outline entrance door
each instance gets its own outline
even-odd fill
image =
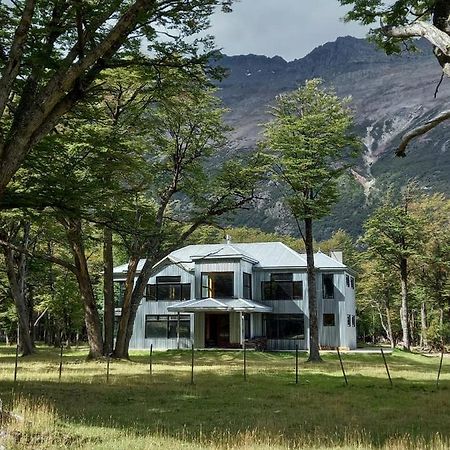
[[[213,347],[221,348],[225,348],[230,346],[230,321],[229,314],[212,314],[205,314],[205,346],[210,348]]]

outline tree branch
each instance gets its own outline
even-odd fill
[[[406,149],[409,143],[414,139],[428,132],[443,122],[450,119],[450,109],[439,114],[433,118],[406,133],[402,138],[399,146],[396,151],[396,155],[400,157],[406,156]]]

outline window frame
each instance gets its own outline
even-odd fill
[[[252,290],[252,275],[251,273],[243,272],[243,298],[245,299],[252,300],[253,295]],[[246,281],[248,281],[248,284],[246,284]],[[245,294],[249,293],[248,294],[248,295]]]
[[[322,298],[324,299],[331,300],[335,299],[335,290],[334,277],[334,273],[323,273],[322,276]],[[332,294],[330,294],[327,290],[326,285],[327,287],[327,283],[325,283],[325,279],[331,277]]]
[[[323,313],[322,320],[322,325],[325,327],[332,327],[336,326],[336,317],[335,313]],[[326,319],[327,316],[327,319],[331,319],[332,317],[332,324],[327,322],[329,321],[327,320]]]
[[[221,272],[201,272],[201,299],[207,298],[211,298],[228,299],[236,298],[235,289],[235,272],[231,271],[223,271]],[[210,280],[214,280],[214,275],[226,275],[224,274],[231,275],[232,287],[231,292],[232,292],[231,296],[222,296],[220,297],[216,296],[215,290]],[[206,279],[206,284],[204,283]],[[207,292],[207,294],[204,293]]]
[[[306,336],[305,329],[305,313],[295,314],[289,314],[283,313],[281,314],[264,314],[263,319],[263,327],[265,335],[267,339],[282,340],[291,340],[295,341],[300,340],[304,340]],[[280,323],[282,322],[289,321],[293,321],[293,319],[297,319],[300,323],[301,320],[301,333],[293,337],[280,337],[280,330],[281,332]],[[268,325],[271,322],[276,324],[276,331],[275,336],[269,332]]]
[[[176,339],[176,329],[178,321],[178,315],[160,314],[146,314],[144,317],[144,339]],[[191,335],[191,318],[189,314],[180,315],[180,339],[190,339]],[[147,325],[149,323],[160,323],[165,325],[165,336],[149,336]],[[186,327],[188,325],[187,329],[187,333],[182,333],[182,327]],[[171,331],[173,326],[175,326],[175,336]]]
[[[163,302],[177,302],[191,299],[191,283],[181,283],[155,283],[147,284],[145,292],[145,297],[146,301]],[[158,286],[171,287],[175,288],[179,287],[179,298],[160,298]],[[187,291],[189,292],[189,296],[185,298],[183,294]]]
[[[294,280],[293,273],[286,273],[270,273],[270,281],[261,281],[261,299],[264,301],[281,301],[285,300],[290,301],[300,301],[304,299],[303,290],[303,280]],[[277,286],[283,287],[289,286],[291,294],[290,296],[283,297],[277,294]],[[268,295],[265,294],[269,291]]]

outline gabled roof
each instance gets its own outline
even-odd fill
[[[254,301],[240,298],[228,299],[223,299],[205,298],[203,299],[196,299],[184,301],[168,307],[166,308],[170,312],[189,312],[208,311],[212,312],[217,311],[255,312],[271,312],[272,308],[268,306],[260,304]]]
[[[195,264],[203,260],[220,259],[242,259],[251,263],[257,269],[270,269],[274,270],[293,269],[306,269],[307,266],[306,255],[298,253],[281,242],[266,242],[262,243],[239,243],[190,245],[174,251],[160,261],[154,266],[154,270],[168,264],[177,264],[185,270],[190,271],[194,270]],[[338,270],[347,269],[344,264],[319,251],[314,256],[315,264],[316,268],[324,270],[328,269],[333,270]],[[126,273],[128,264],[124,264],[113,269],[115,274]],[[137,271],[140,272],[145,260],[140,260]]]

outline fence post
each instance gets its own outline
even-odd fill
[[[247,381],[247,354],[245,342],[243,344],[243,367],[244,381]]]
[[[345,383],[347,386],[348,384],[348,382],[344,368],[343,362],[341,357],[340,352],[338,347],[336,347],[337,352],[339,359],[342,372],[344,377]]]
[[[385,366],[388,377],[391,386],[392,388],[393,384],[390,374],[386,359],[382,348],[380,348],[383,359]]]
[[[108,352],[107,359],[107,369],[106,378],[106,382],[109,383],[110,366],[110,355]]]
[[[192,343],[191,350],[191,385],[195,384],[194,383],[194,343]]]
[[[60,352],[60,356],[59,373],[59,383],[61,380],[62,375],[63,359],[63,343],[61,343]]]
[[[439,386],[440,375],[441,373],[443,363],[444,349],[444,345],[442,345],[440,361],[438,373],[436,381],[436,388],[440,387]]]
[[[295,383],[298,384],[299,373],[298,358],[298,352],[299,348],[297,343],[296,345],[295,358]]]
[[[150,345],[149,360],[149,371],[151,377],[152,375],[152,358],[153,348],[153,344]]]

